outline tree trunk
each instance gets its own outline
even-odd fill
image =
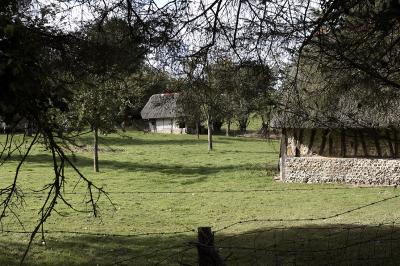
[[[197,122],[196,123],[196,133],[198,140],[199,138],[200,132],[200,128],[199,124],[201,123]]]
[[[247,125],[248,119],[246,118],[242,118],[244,119],[240,119],[239,122],[240,133],[242,134],[246,134],[247,129]]]
[[[269,138],[269,124],[267,123],[266,122],[263,116],[264,115],[261,115],[262,125],[261,129],[261,133],[264,138]]]
[[[244,125],[240,123],[240,132],[242,135],[246,133],[246,129],[247,129],[246,125]]]
[[[99,168],[98,155],[98,129],[96,125],[94,128],[94,150],[93,148],[94,154],[94,172],[99,172]]]
[[[26,122],[25,125],[25,132],[26,136],[32,137],[33,135],[33,130],[30,122]]]
[[[212,138],[212,124],[210,116],[209,115],[207,123],[208,125],[208,150],[209,152],[212,151],[213,147]]]
[[[227,122],[226,136],[230,136],[230,130],[231,122],[229,119]]]

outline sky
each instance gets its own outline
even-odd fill
[[[91,5],[85,4],[80,4],[79,1],[46,0],[37,0],[31,2],[31,4],[29,12],[37,13],[37,15],[41,16],[39,10],[46,10],[44,9],[52,10],[55,14],[49,13],[46,14],[46,18],[49,20],[48,24],[52,26],[56,26],[63,30],[70,31],[76,30],[78,28],[84,23],[94,18],[97,15],[93,15],[94,10],[96,9],[94,5],[96,3],[100,8],[104,7],[104,3],[111,6],[114,0],[100,1],[87,1]],[[162,7],[170,1],[168,0],[154,0],[158,7]]]
[[[47,13],[48,24],[57,27],[62,30],[67,31],[73,31],[81,27],[84,23],[96,18],[101,17],[99,10],[103,9],[105,5],[111,6],[118,0],[96,1],[84,1],[85,4],[79,4],[79,0],[68,1],[56,0],[37,0],[32,2],[33,4],[32,8],[40,15],[37,11],[47,7],[50,10],[55,11]],[[263,57],[268,63],[287,62],[289,58],[285,53],[285,47],[283,47],[275,40],[272,53],[264,48],[268,46],[269,38],[266,43],[260,44],[261,48],[257,48],[257,54],[248,52],[254,47],[248,47],[246,51],[237,53],[245,60],[259,56]],[[205,18],[202,18],[196,21],[199,31],[195,31],[190,35],[182,36],[181,40],[186,40],[186,49],[195,51],[210,42],[210,35],[205,33],[203,29],[207,25],[203,22]],[[227,1],[229,9],[220,13],[220,20],[227,25],[234,25],[234,21],[236,17],[235,2]],[[217,44],[224,49],[230,45],[229,43],[233,38],[232,31],[226,36],[220,34],[217,40]],[[196,13],[201,5],[201,1],[206,7],[210,0],[194,0],[192,3],[193,12]],[[253,13],[249,10],[240,14],[239,27],[245,24],[246,18],[249,18]],[[271,0],[268,6],[272,11],[276,10],[276,5],[282,3],[286,3],[286,0]],[[154,0],[157,5],[161,8],[171,0]],[[291,4],[303,2],[301,0],[288,0]],[[239,30],[238,35],[247,33]],[[312,1],[311,6],[316,5],[316,2]],[[266,29],[270,26],[265,25]],[[251,33],[255,36],[256,32]],[[231,52],[234,57],[235,53]]]

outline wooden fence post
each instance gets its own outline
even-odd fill
[[[198,242],[197,246],[198,254],[198,258],[199,266],[221,266],[225,265],[224,261],[223,261],[214,247],[214,236],[211,230],[211,227],[199,227],[198,230]]]

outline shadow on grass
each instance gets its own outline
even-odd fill
[[[160,134],[152,133],[147,135],[143,135],[143,138],[122,135],[120,136],[100,136],[99,141],[101,145],[129,146],[132,145],[178,145],[176,146],[185,145],[195,145],[202,144],[206,145],[207,142],[206,135],[202,135],[202,138],[198,139],[195,135],[182,135],[180,139],[178,135]],[[216,135],[213,141],[216,145],[220,144],[224,144],[238,142],[263,142],[267,144],[277,143],[277,141],[273,139],[256,138],[236,137],[228,137],[220,135]],[[93,142],[93,137],[89,135],[79,137],[79,141],[90,146]]]
[[[206,145],[207,139],[203,138],[199,139],[193,136],[193,138],[188,138],[186,135],[179,139],[177,136],[172,137],[169,135],[157,135],[152,138],[141,138],[126,136],[111,136],[99,137],[99,141],[100,145],[130,146],[133,145],[161,145],[159,146],[168,145],[180,146],[185,145],[195,145],[202,144]],[[84,136],[79,139],[81,143],[87,144],[89,145],[93,143],[93,137],[89,136]],[[218,139],[213,141],[217,144],[220,143],[226,143],[234,141],[229,139],[223,140]]]
[[[223,151],[218,151],[219,153],[224,154],[240,153],[245,154],[261,154],[259,155],[273,154],[277,156],[277,159],[279,155],[279,151],[269,150],[271,151],[244,151],[244,152],[240,150],[225,150]]]
[[[238,142],[236,141],[245,142],[259,142],[270,143],[274,143],[279,142],[279,140],[270,138],[255,137],[251,137],[233,136],[228,136],[230,137],[223,136],[219,136],[218,140],[224,140]]]
[[[158,173],[170,175],[185,176],[206,176],[218,173],[222,171],[227,172],[234,172],[244,170],[266,170],[274,173],[278,170],[276,165],[248,164],[237,164],[218,166],[213,165],[195,166],[185,166],[169,164],[149,163],[141,163],[126,161],[104,160],[100,160],[100,168],[110,170],[124,170],[128,172],[136,172],[140,171],[148,173]],[[28,157],[27,159],[27,163],[32,164],[44,164],[48,165],[52,162],[52,158],[50,154],[36,154]],[[93,163],[92,159],[75,154],[73,160],[78,167],[91,167]],[[18,160],[18,158],[14,158],[14,160]]]
[[[220,254],[226,261],[227,265],[400,265],[400,228],[392,225],[368,226],[343,225],[312,225],[300,227],[282,228],[263,228],[238,234],[230,234],[222,232],[215,232],[215,244]],[[119,236],[61,235],[48,237],[47,247],[39,245],[37,240],[28,257],[27,264],[32,265],[196,265],[197,256],[196,248],[188,243],[196,240],[196,232],[182,235],[150,235],[137,237]],[[0,265],[16,265],[26,245],[11,241],[0,242]]]

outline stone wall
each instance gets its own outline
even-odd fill
[[[281,172],[283,181],[288,182],[319,183],[331,183],[336,182],[345,183],[373,185],[400,185],[400,159],[378,159],[356,158],[339,158],[317,157],[286,157],[282,163],[282,167]]]

